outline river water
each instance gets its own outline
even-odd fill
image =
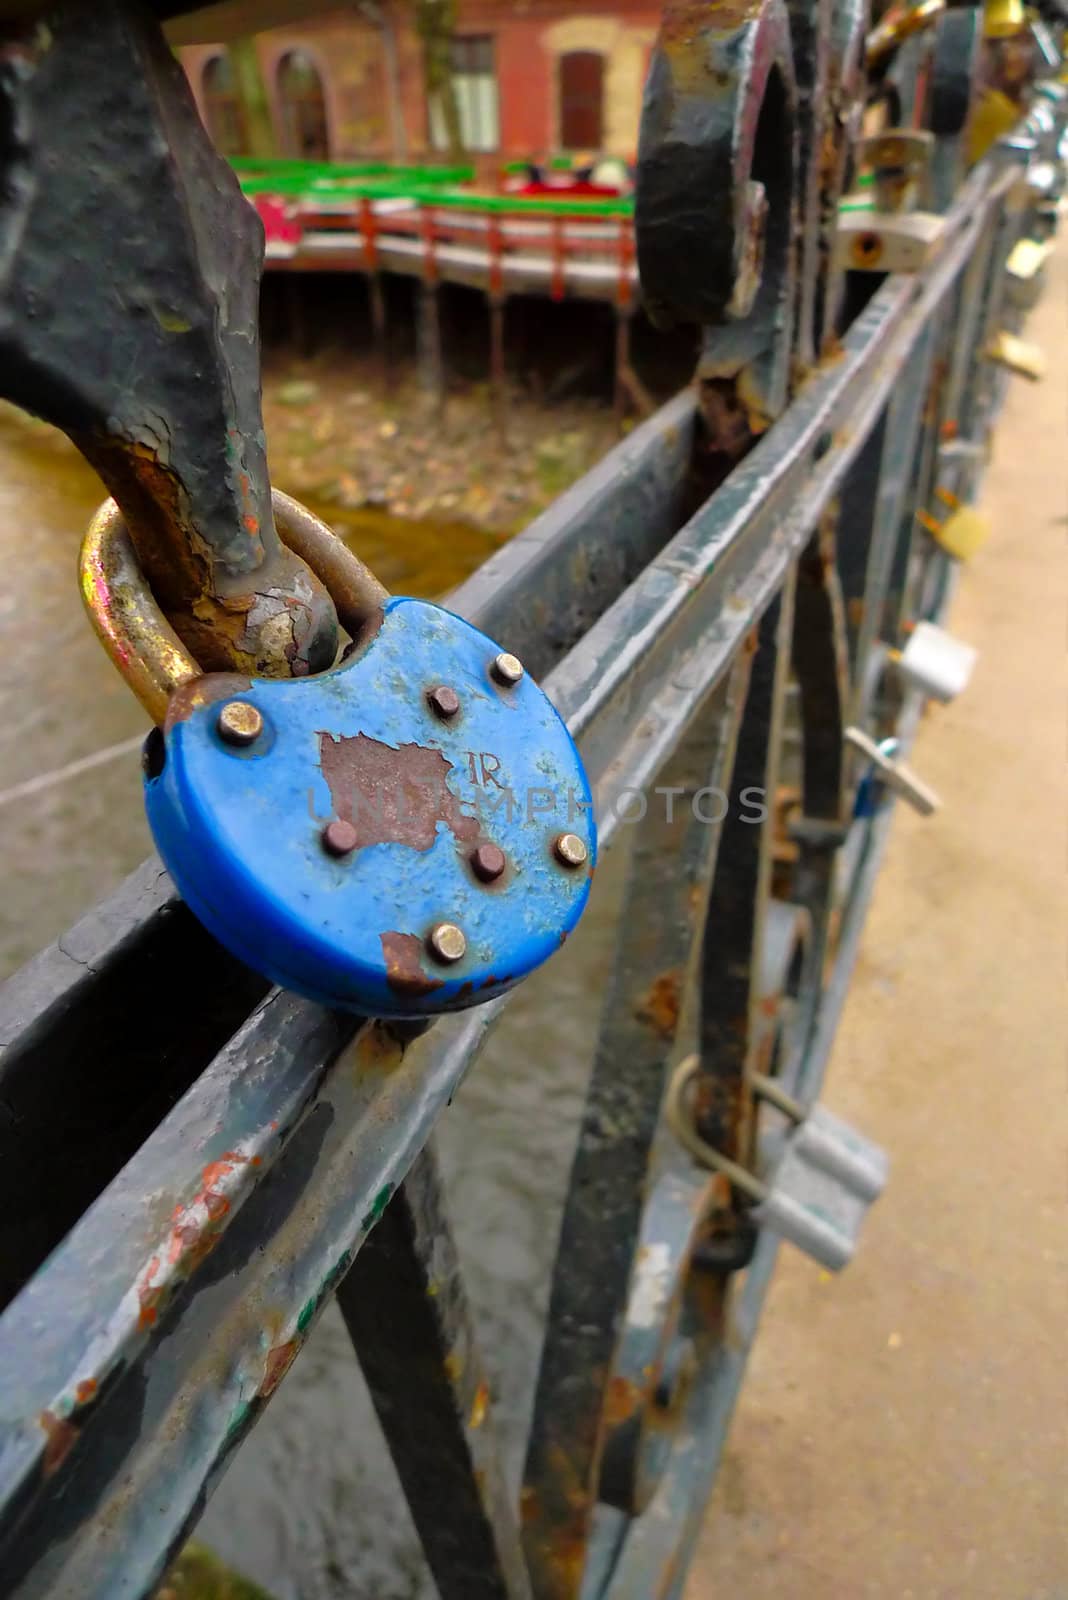
[[[13,580],[0,599],[0,634],[7,666],[0,688],[0,861],[6,893],[0,899],[0,977],[55,936],[150,852],[134,741],[148,729],[145,717],[96,642],[80,606],[75,569],[78,539],[103,492],[95,476],[60,435],[7,410],[0,410],[0,557]],[[604,992],[620,871],[610,858],[583,924],[561,955],[522,989],[436,1134],[453,1218],[505,1446],[505,1468],[517,1492],[560,1210],[584,1093],[599,996]],[[261,1421],[220,1482],[197,1537],[279,1600],[430,1600],[434,1592],[340,1317],[332,1306],[324,1315]],[[380,513],[347,512],[343,530],[391,589],[437,597],[461,581],[497,544],[493,536],[465,526],[400,523]],[[86,770],[50,781],[67,766],[119,746],[121,752]]]

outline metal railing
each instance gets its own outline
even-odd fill
[[[520,1505],[506,1486],[486,1374],[442,1197],[433,1130],[506,1007],[505,1000],[419,1028],[354,1019],[273,990],[211,942],[153,860],[0,990],[0,1113],[6,1146],[0,1374],[0,1568],[4,1595],[99,1600],[148,1595],[333,1296],[341,1306],[439,1593],[447,1600],[529,1596],[615,1600],[678,1596],[776,1256],[777,1239],[727,1185],[690,1161],[660,1117],[666,1077],[692,1048],[703,1062],[697,1110],[704,1139],[759,1170],[777,1136],[752,1087],[755,1073],[772,1071],[806,1105],[820,1087],[892,812],[892,793],[876,789],[843,735],[850,723],[907,748],[918,710],[889,655],[916,621],[942,613],[954,566],[916,517],[973,497],[1003,378],[988,356],[992,335],[1018,315],[1004,301],[1006,257],[1033,214],[1020,198],[1029,163],[1047,158],[1059,129],[1037,110],[956,188],[938,255],[921,274],[884,280],[768,428],[708,486],[708,428],[691,393],[674,399],[475,574],[450,601],[539,675],[579,744],[593,786],[602,842],[626,857],[609,982],[588,1004],[600,1013],[550,1299]],[[747,792],[763,795],[763,822],[744,815]],[[537,980],[550,1009],[554,968]]]

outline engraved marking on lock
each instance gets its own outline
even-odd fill
[[[502,764],[500,759],[494,752],[484,751],[465,751],[468,761],[469,778],[473,785],[488,788],[491,784],[497,789],[503,791],[509,787],[495,775],[501,770]]]
[[[355,850],[379,843],[401,843],[421,852],[429,850],[436,840],[438,822],[444,822],[459,843],[473,844],[480,836],[480,818],[463,811],[461,800],[449,789],[447,781],[452,765],[441,751],[411,743],[396,748],[363,734],[336,737],[328,732],[318,732],[321,768],[337,817],[352,824],[357,834]]]
[[[413,934],[392,931],[379,935],[387,970],[387,981],[389,986],[401,994],[416,996],[426,995],[443,986],[443,980],[432,977],[423,969],[422,960],[425,950],[424,942]]]

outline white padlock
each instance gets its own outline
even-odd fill
[[[915,625],[903,650],[893,654],[898,670],[909,683],[926,695],[943,703],[949,703],[968,686],[978,655],[977,650],[932,623],[921,621]]]

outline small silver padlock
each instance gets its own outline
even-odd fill
[[[854,1256],[863,1219],[886,1185],[889,1164],[886,1152],[822,1107],[805,1108],[787,1094],[775,1080],[755,1073],[750,1079],[751,1089],[795,1124],[771,1176],[766,1181],[714,1149],[697,1132],[686,1107],[687,1094],[699,1071],[699,1058],[693,1055],[680,1064],[669,1088],[667,1118],[679,1141],[697,1161],[726,1177],[730,1184],[754,1202],[753,1217],[832,1272],[841,1270]]]
[[[947,630],[922,620],[915,625],[903,650],[891,652],[891,658],[906,681],[925,695],[944,703],[950,702],[968,686],[978,655],[977,649],[952,636]]]

